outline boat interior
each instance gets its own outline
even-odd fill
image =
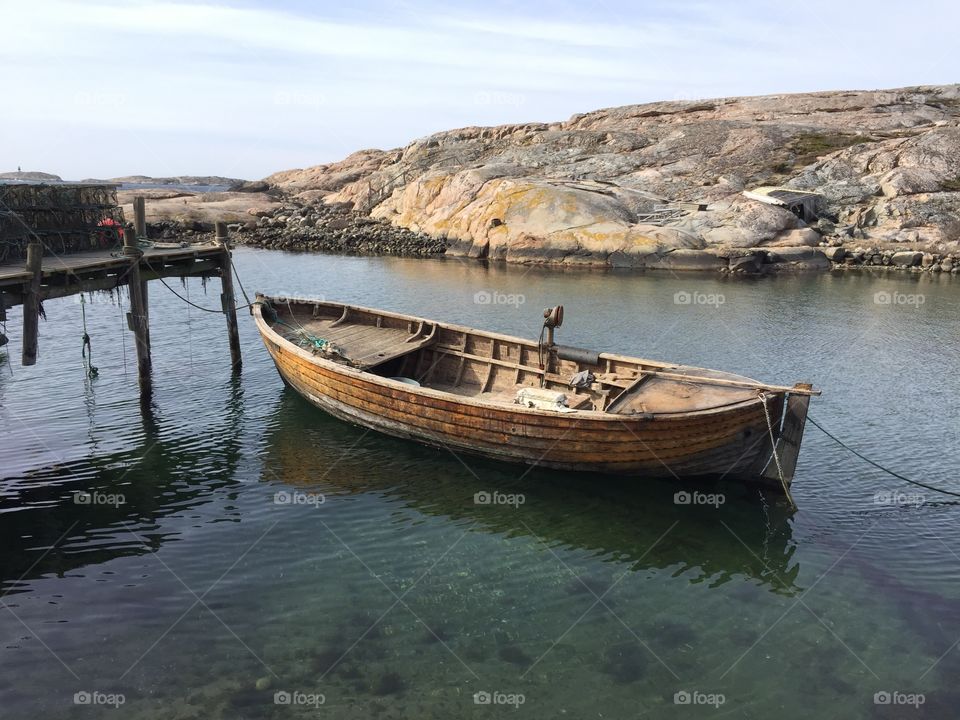
[[[260,298],[270,303],[261,316],[275,331],[289,341],[324,358],[386,378],[492,404],[514,405],[521,401],[520,390],[538,396],[563,395],[561,411],[595,411],[624,415],[675,414],[713,409],[757,399],[757,383],[745,377],[700,368],[667,364],[553,344],[551,331],[545,344],[406,316],[335,303],[294,302],[277,298]]]

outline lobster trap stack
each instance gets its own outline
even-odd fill
[[[116,185],[71,183],[17,183],[0,184],[0,263],[26,258],[27,246],[31,240],[40,240],[44,255],[62,255],[113,248],[122,244],[121,232],[124,222],[123,213],[117,202],[117,189]]]

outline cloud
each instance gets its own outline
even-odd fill
[[[753,0],[734,3],[662,2],[496,3],[362,3],[331,8],[293,2],[225,4],[138,0],[128,2],[37,0],[6,4],[0,57],[8,69],[4,95],[16,99],[15,112],[0,113],[0,134],[18,141],[0,160],[75,177],[121,173],[220,173],[229,165],[248,178],[286,167],[335,160],[360,147],[394,147],[431,132],[458,126],[559,119],[596,108],[656,100],[851,87],[884,87],[955,79],[958,69],[951,34],[960,16],[951,4],[917,1],[907,7],[811,1],[802,12]],[[51,155],[50,137],[57,138],[56,157]],[[102,152],[119,144],[123,153]]]

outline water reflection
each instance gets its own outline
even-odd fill
[[[635,572],[650,568],[669,569],[695,583],[723,584],[736,577],[756,579],[772,592],[792,594],[802,589],[795,584],[800,570],[792,534],[790,511],[785,505],[769,502],[755,490],[726,485],[701,488],[705,492],[723,492],[727,501],[720,507],[675,505],[676,485],[660,481],[639,482],[519,467],[463,457],[354,428],[329,417],[306,403],[292,390],[284,388],[265,438],[264,481],[275,481],[337,495],[373,494],[390,498],[423,514],[470,521],[482,532],[537,538],[548,546],[587,550],[604,561],[620,563]],[[476,495],[495,491],[508,495],[523,495],[523,504],[477,504]]]
[[[129,450],[93,455],[81,460],[41,467],[22,475],[4,478],[0,500],[0,588],[7,594],[28,589],[30,580],[50,573],[61,576],[74,569],[120,557],[155,551],[171,535],[159,530],[159,519],[210,502],[212,491],[239,483],[236,477],[241,451],[240,428],[243,422],[243,390],[239,380],[233,380],[220,426],[207,429],[216,442],[184,435],[177,424],[168,425],[152,403],[140,403],[140,427],[131,433]]]

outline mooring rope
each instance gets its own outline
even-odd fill
[[[181,295],[165,282],[163,278],[158,276],[157,278],[167,289],[181,300],[191,306],[201,311],[218,314],[224,314],[224,310],[220,309],[212,309],[203,307],[194,303]],[[248,301],[246,305],[235,306],[235,310],[241,310],[250,307],[258,301],[250,302],[237,275],[237,279],[244,296],[244,299]],[[233,266],[231,258],[231,268]],[[233,270],[236,273],[235,267]]]
[[[232,270],[240,288],[244,298],[247,304],[242,307],[250,307],[252,304],[247,294],[241,281],[240,276],[233,262],[232,253],[229,258]]]
[[[910,484],[925,488],[931,491],[946,495],[960,498],[960,493],[947,490],[930,485],[919,481],[913,480],[885,467],[865,456],[853,448],[846,444],[815,421],[812,417],[808,416],[808,420],[816,427],[837,444],[869,464],[898,479]]]
[[[758,392],[759,399],[761,399],[770,438],[773,458],[775,462],[780,481],[785,494],[792,507],[796,507],[796,504],[790,492],[788,484],[784,476],[779,457],[776,448],[776,440],[773,431],[772,421],[767,403],[768,395],[762,390]]]
[[[184,302],[193,307],[199,310],[211,313],[223,314],[223,309],[212,309],[203,307],[194,303],[181,295],[168,285],[162,277],[156,278],[172,293]]]

